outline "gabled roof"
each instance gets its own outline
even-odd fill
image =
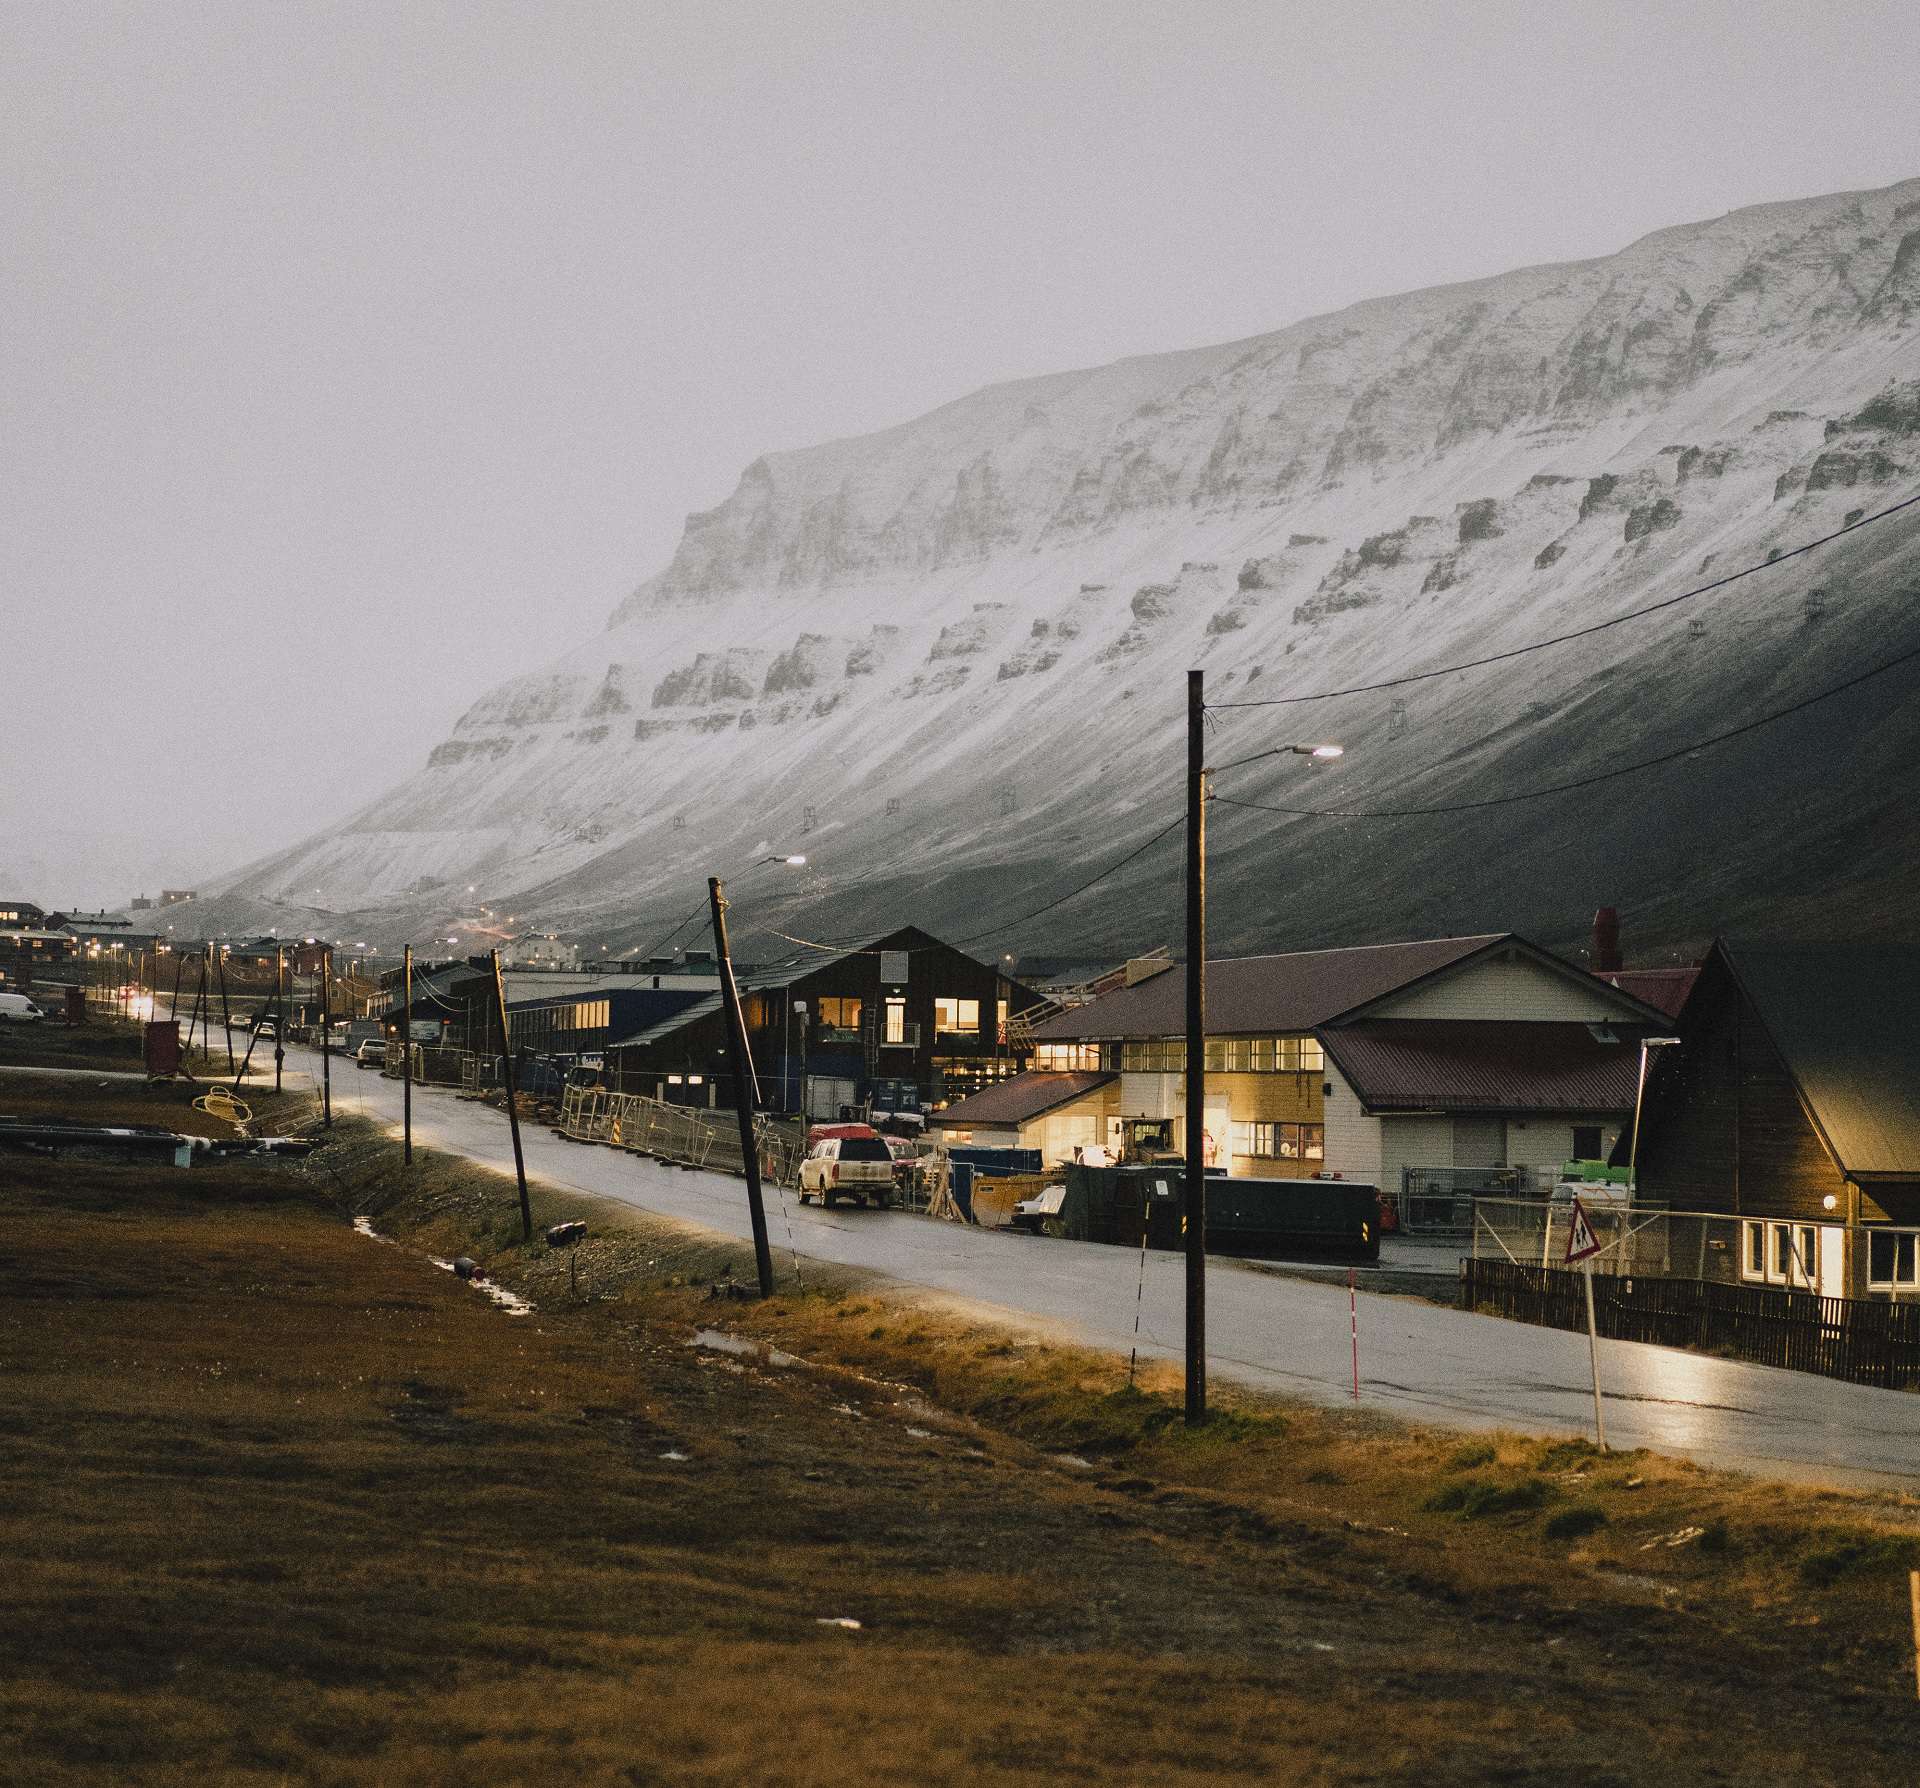
[[[1089,1071],[1029,1071],[999,1082],[961,1100],[930,1118],[939,1127],[1013,1126],[1077,1099],[1117,1079],[1113,1073]]]
[[[1206,964],[1206,1028],[1210,1035],[1303,1033],[1504,941],[1510,934],[1485,935],[1218,960]],[[1174,1037],[1185,1029],[1185,973],[1166,972],[1045,1020],[1033,1028],[1036,1041]]]
[[[1600,1042],[1586,1023],[1431,1019],[1373,1019],[1322,1031],[1322,1046],[1369,1111],[1627,1113],[1634,1105],[1639,1049],[1631,1042]]]
[[[1721,943],[1715,946],[1784,1060],[1809,1115],[1843,1174],[1851,1180],[1920,1178],[1920,949],[1876,945],[1802,950]]]
[[[1595,971],[1599,979],[1671,1018],[1678,1016],[1700,973],[1697,965],[1637,970]]]

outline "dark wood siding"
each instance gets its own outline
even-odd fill
[[[1790,1074],[1757,1015],[1717,956],[1709,959],[1685,1014],[1682,1046],[1660,1059],[1648,1092],[1639,1174],[1646,1194],[1681,1209],[1834,1221],[1821,1202],[1828,1194],[1840,1198],[1840,1214],[1847,1210],[1847,1187],[1800,1102]]]

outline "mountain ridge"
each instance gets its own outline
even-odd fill
[[[1057,875],[1136,825],[1148,788],[1173,787],[1181,714],[1175,674],[1197,663],[1224,697],[1357,682],[1510,645],[1633,606],[1632,595],[1791,547],[1920,485],[1920,273],[1920,178],[1871,192],[1775,202],[1649,233],[1617,253],[1368,300],[1258,336],[989,386],[887,430],[756,458],[727,500],[692,517],[670,563],[623,599],[600,634],[476,700],[419,773],[340,824],[236,877],[229,904],[427,933],[462,921],[464,892],[630,943],[704,875],[772,834],[808,847],[822,867],[767,898],[787,914],[871,908],[881,892],[937,925],[975,908],[996,874]],[[1381,806],[1475,764],[1502,789],[1498,739],[1585,764],[1599,741],[1565,729],[1595,698],[1575,671],[1533,660],[1443,703],[1430,685],[1327,712],[1354,749],[1337,775],[1351,805]],[[1741,653],[1715,664],[1682,618],[1623,644],[1621,658],[1664,703],[1709,711],[1775,655],[1771,685],[1861,663],[1869,646],[1915,625],[1899,588],[1914,530],[1893,520],[1833,552],[1857,585],[1812,632],[1738,596],[1701,606]],[[1376,916],[1382,926],[1509,922],[1477,906],[1503,898],[1551,933],[1584,900],[1545,864],[1519,895],[1466,875],[1445,913],[1409,894]],[[1085,931],[1129,947],[1096,896],[1019,941],[1055,947]],[[1734,838],[1747,873],[1730,915],[1749,920],[1777,872]],[[1305,920],[1331,940],[1351,919],[1331,890]],[[1710,922],[1654,900],[1664,936]],[[1630,858],[1635,828],[1619,814],[1600,828]],[[1249,896],[1239,925],[1256,937],[1273,908]],[[1524,848],[1531,820],[1520,814],[1494,849]]]

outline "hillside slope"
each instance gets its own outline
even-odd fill
[[[1075,886],[1178,812],[1186,668],[1203,667],[1215,702],[1290,696],[1395,677],[1595,622],[1793,548],[1920,491],[1920,179],[1880,191],[1771,205],[1657,233],[1610,257],[1372,301],[1256,339],[992,387],[890,431],[756,460],[725,504],[689,519],[674,561],[621,604],[603,635],[480,698],[418,773],[345,823],[243,873],[221,910],[427,935],[481,901],[619,945],[641,943],[769,842],[809,852],[815,868],[758,896],[789,928],[844,931],[910,919],[963,936]],[[1722,925],[1910,925],[1897,893],[1920,851],[1898,799],[1920,744],[1912,671],[1899,669],[1790,723],[1669,768],[1540,801],[1404,820],[1306,819],[1215,808],[1219,944],[1322,942],[1507,925],[1564,938],[1603,900],[1626,907],[1635,939],[1680,942]],[[1222,712],[1214,754],[1222,762],[1292,738],[1339,738],[1349,755],[1330,771],[1282,759],[1220,778],[1220,792],[1287,806],[1373,810],[1491,799],[1659,753],[1843,679],[1920,639],[1912,598],[1920,509],[1647,620],[1486,670],[1338,700]],[[1101,954],[1170,939],[1178,931],[1178,849],[1171,841],[1086,898],[1000,935],[998,948]]]

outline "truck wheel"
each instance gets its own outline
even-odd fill
[[[798,1196],[798,1202],[803,1206],[807,1205],[810,1200],[811,1194],[804,1190],[800,1190]]]
[[[826,1208],[832,1208],[836,1203],[838,1195],[830,1191],[822,1191],[822,1205]]]
[[[891,1194],[883,1193],[876,1196],[875,1202],[878,1208],[884,1211],[890,1209],[892,1204]]]

